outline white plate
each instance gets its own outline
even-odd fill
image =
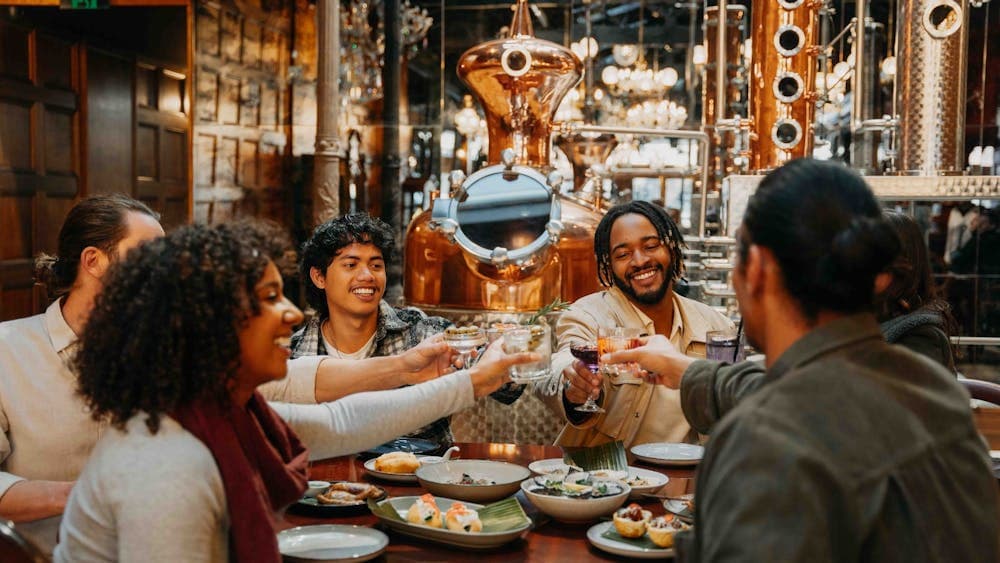
[[[693,444],[660,442],[637,445],[631,448],[631,453],[639,459],[653,464],[686,466],[697,465],[703,457],[704,450],[702,446]]]
[[[374,477],[387,481],[409,483],[417,483],[417,478],[415,473],[396,473],[384,472],[376,470],[374,466],[376,457],[365,461],[364,465],[365,469]],[[416,456],[421,463],[438,463],[444,459],[439,456]]]
[[[420,496],[405,496],[387,499],[379,502],[379,506],[389,502],[403,520],[401,521],[381,516],[378,512],[373,512],[385,525],[399,533],[418,538],[467,549],[486,549],[498,547],[516,539],[531,527],[531,520],[526,516],[524,526],[511,531],[499,532],[485,532],[475,533],[457,532],[446,529],[413,524],[405,520],[410,507]],[[460,501],[434,496],[435,502],[443,515],[454,503]],[[482,509],[483,505],[467,502],[462,502],[469,508],[475,510]]]
[[[625,481],[630,487],[632,492],[630,498],[635,499],[640,497],[645,493],[653,493],[668,483],[669,479],[666,475],[652,470],[629,466],[629,478]],[[630,482],[635,476],[648,482],[644,485],[634,485]]]
[[[388,537],[381,531],[366,527],[351,525],[310,525],[284,530],[277,534],[280,553],[291,561],[367,561],[378,556],[385,550],[389,543]]]
[[[615,541],[602,536],[609,528],[613,526],[613,522],[605,521],[594,525],[587,530],[587,539],[597,548],[612,554],[633,558],[642,559],[655,559],[667,557],[673,557],[675,551],[671,548],[657,549],[642,548],[631,544]]]
[[[564,462],[562,458],[551,458],[549,459],[538,460],[529,464],[528,467],[531,471],[537,474],[542,475],[558,472],[569,473],[570,469],[568,465]]]
[[[682,497],[677,499],[664,499],[663,504],[664,508],[669,512],[675,514],[681,521],[692,525],[694,521],[694,514],[688,504],[683,498],[693,499],[695,495],[691,494],[692,495],[682,495]]]

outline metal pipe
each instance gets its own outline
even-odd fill
[[[1000,345],[1000,337],[976,337],[954,336],[950,338],[951,343],[957,345],[984,346],[993,346]]]
[[[864,111],[865,92],[866,88],[864,71],[865,53],[865,44],[867,9],[867,0],[856,0],[855,36],[854,41],[854,62],[852,92],[852,116],[851,125],[855,133],[852,137],[852,146],[861,140],[856,133],[861,121],[865,118]]]
[[[571,123],[563,123],[560,129],[567,134],[580,133],[599,133],[622,134],[657,136],[666,138],[689,139],[698,141],[700,145],[699,158],[701,173],[701,200],[698,232],[701,239],[705,238],[705,219],[707,211],[707,189],[709,178],[709,135],[702,131],[647,128],[634,128],[610,126],[579,125]]]
[[[716,40],[717,44],[716,51],[716,123],[727,118],[726,103],[727,71],[728,65],[726,58],[727,27],[728,11],[727,0],[718,0],[718,20]]]
[[[340,215],[340,166],[339,157],[342,151],[338,120],[340,104],[339,100],[340,48],[340,0],[318,0],[317,7],[318,40],[317,118],[313,178],[315,197],[313,204],[313,220],[315,224],[321,224],[329,219]]]

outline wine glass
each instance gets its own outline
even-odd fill
[[[573,342],[570,348],[571,354],[585,364],[588,369],[594,374],[598,373],[599,363],[599,358],[598,347],[596,343],[588,342]],[[591,394],[584,403],[575,407],[575,410],[580,412],[597,413],[606,412],[596,402],[596,398],[595,394]]]
[[[459,359],[463,368],[470,368],[471,356],[472,351],[486,343],[486,336],[484,331],[480,327],[473,325],[458,327],[448,327],[444,332],[444,341],[459,355]]]

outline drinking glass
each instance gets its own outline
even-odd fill
[[[713,360],[735,363],[739,355],[739,338],[735,329],[725,329],[727,330],[710,331],[706,333],[706,359]]]
[[[590,342],[574,342],[570,347],[571,354],[585,364],[588,369],[593,373],[598,373],[599,361],[598,347],[596,343]],[[580,412],[601,413],[606,411],[596,403],[596,396],[592,393],[587,399],[585,403],[575,407],[575,410]]]
[[[548,325],[532,325],[515,328],[506,329],[502,332],[504,352],[510,354],[525,352],[531,352],[538,353],[541,357],[539,361],[510,366],[509,373],[512,381],[519,384],[528,383],[548,376],[550,372],[552,345],[551,340],[551,331]]]
[[[621,327],[601,327],[598,331],[598,340],[597,345],[599,358],[606,354],[614,352],[636,348],[640,345],[640,339],[641,329]],[[614,380],[621,377],[633,377],[638,375],[639,367],[636,363],[611,364],[599,362],[600,371]]]
[[[486,343],[486,337],[484,332],[480,327],[473,325],[469,325],[461,327],[448,327],[444,332],[444,342],[457,352],[464,368],[470,367],[471,355],[472,351]]]

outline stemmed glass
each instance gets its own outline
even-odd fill
[[[590,342],[576,342],[571,345],[570,351],[573,356],[583,362],[590,371],[595,374],[598,373],[599,363],[599,356],[597,344]],[[581,412],[596,413],[601,413],[606,411],[596,403],[595,394],[591,394],[583,404],[576,406],[574,410]]]
[[[444,332],[444,342],[459,354],[459,359],[463,368],[468,368],[471,361],[471,352],[486,343],[486,336],[484,331],[480,327],[473,325],[458,327],[448,327]]]

